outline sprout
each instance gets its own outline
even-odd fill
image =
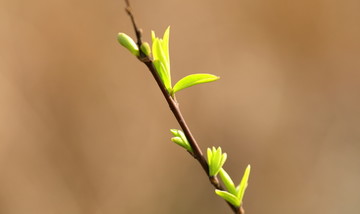
[[[130,51],[133,55],[138,56],[139,56],[139,49],[137,45],[132,38],[127,35],[124,33],[119,33],[117,38],[119,43]]]
[[[208,160],[209,170],[209,175],[212,176],[216,176],[219,172],[225,162],[227,158],[227,154],[226,153],[222,153],[221,147],[218,147],[218,149],[215,149],[215,147],[212,147],[212,149],[208,148],[207,151]]]

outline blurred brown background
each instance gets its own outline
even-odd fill
[[[121,31],[134,36],[133,30],[124,9],[124,1],[61,0],[49,1],[0,0],[0,214],[108,214],[131,213],[171,214],[184,213],[231,213],[226,204],[215,195],[199,165],[184,151],[170,142],[170,128],[179,128],[148,70],[116,42],[116,34]],[[360,213],[360,207],[360,21],[360,0],[321,1],[317,0],[294,1],[268,0],[185,1],[165,0],[145,1],[133,0],[132,4],[139,26],[143,27],[145,40],[150,41],[150,30],[155,30],[159,36],[171,24],[171,42],[172,74],[174,81],[190,73],[201,72],[213,73],[222,77],[221,81],[181,91],[178,96],[184,115],[204,151],[208,146],[219,145],[230,155],[225,167],[235,180],[239,181],[247,164],[253,165],[250,183],[244,202],[247,213],[308,213],[315,214]]]

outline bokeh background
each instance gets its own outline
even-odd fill
[[[206,213],[231,213],[226,204],[215,194],[200,166],[184,151],[170,141],[170,128],[179,128],[166,103],[147,69],[116,42],[117,32],[125,32],[134,37],[132,26],[124,10],[125,5],[122,0],[96,1],[86,0],[0,0],[0,214],[92,214],[147,213],[155,214]],[[301,1],[279,0],[229,0],[221,1],[159,0],[147,1],[131,0],[138,24],[144,31],[144,39],[150,42],[150,30],[155,30],[159,35],[171,24],[170,48],[173,81],[194,72],[206,72],[222,76],[220,81],[181,91],[177,96],[185,117],[204,152],[207,147],[220,145],[230,155],[225,167],[235,181],[239,181],[247,164],[252,164],[252,173],[244,204],[247,213],[335,214],[360,213],[360,0],[307,0]]]

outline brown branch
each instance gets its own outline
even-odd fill
[[[210,176],[209,171],[209,166],[200,148],[190,130],[180,110],[179,106],[177,102],[168,92],[162,81],[155,68],[152,60],[142,52],[141,48],[142,40],[141,41],[142,31],[137,27],[134,16],[132,12],[129,0],[125,0],[126,4],[126,11],[130,18],[135,32],[140,53],[139,60],[145,64],[148,68],[152,74],[160,89],[170,108],[183,131],[190,144],[193,151],[192,155],[200,164],[208,177],[210,182],[215,188],[220,190],[224,190],[217,177],[215,176]],[[240,208],[233,205],[226,201],[235,214],[245,214],[244,210],[241,206]]]

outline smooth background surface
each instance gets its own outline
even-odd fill
[[[178,127],[150,74],[142,64],[116,42],[116,33],[123,32],[134,35],[130,22],[124,11],[124,1],[62,0],[46,1],[0,0],[0,214],[103,214],[136,213],[166,214],[195,213],[231,213],[226,204],[216,196],[198,164],[185,152],[170,142],[169,129]],[[179,92],[178,97],[185,117],[204,151],[208,146],[219,145],[230,155],[225,167],[235,180],[239,181],[247,164],[253,165],[250,184],[245,197],[245,209],[248,214],[263,213],[319,214],[360,213],[360,177],[360,4],[359,0],[331,1],[310,0],[300,1],[273,0],[179,1],[171,0],[138,1],[132,0],[133,7],[139,26],[143,27],[145,40],[150,41],[150,30],[155,30],[159,35],[171,24],[170,49],[173,81],[194,72],[206,72],[222,76],[220,81]]]

